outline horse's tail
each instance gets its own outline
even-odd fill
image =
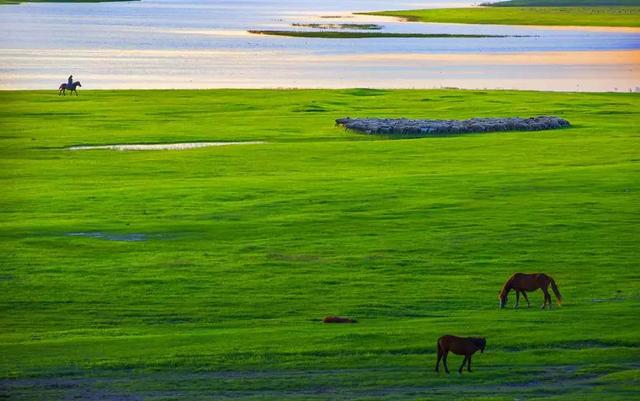
[[[441,343],[442,338],[439,338],[437,341],[437,355],[440,356],[444,354],[444,348]]]
[[[553,278],[549,277],[552,290],[556,296],[558,305],[561,305],[562,303],[562,298],[558,288]]]

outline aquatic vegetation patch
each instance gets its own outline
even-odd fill
[[[383,26],[376,24],[366,24],[344,23],[340,24],[328,23],[323,24],[317,23],[294,23],[290,26],[297,27],[319,29],[334,29],[357,30],[382,30]]]
[[[438,33],[434,34],[420,33],[402,33],[380,32],[366,32],[344,31],[300,31],[278,30],[248,30],[250,34],[304,38],[348,39],[375,38],[423,38],[427,39],[442,38],[495,38],[518,37],[529,37],[521,35],[495,35],[473,34],[452,34]]]

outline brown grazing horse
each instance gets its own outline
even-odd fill
[[[515,273],[507,280],[499,293],[500,308],[504,308],[507,302],[508,293],[513,289],[516,293],[516,298],[515,309],[519,306],[520,293],[524,296],[529,308],[530,304],[526,291],[534,291],[538,289],[542,289],[544,296],[544,302],[542,306],[543,310],[547,306],[551,309],[551,297],[548,291],[550,285],[557,299],[557,304],[561,306],[562,298],[555,281],[551,277],[543,273],[534,273],[530,274],[520,273]]]
[[[466,355],[458,371],[461,374],[466,362],[468,372],[471,372],[471,358],[474,353],[479,350],[483,353],[486,345],[486,338],[476,338],[470,337],[466,338],[449,335],[446,335],[439,338],[437,342],[437,363],[435,369],[438,373],[441,359],[446,373],[450,373],[447,364],[447,356],[450,351],[455,354],[460,355]]]

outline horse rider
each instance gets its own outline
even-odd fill
[[[67,85],[67,89],[71,90],[73,87],[73,77],[71,74],[68,79]]]

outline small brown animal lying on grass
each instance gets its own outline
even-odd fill
[[[461,366],[458,370],[461,374],[466,362],[468,372],[471,372],[471,358],[474,353],[479,350],[483,353],[486,345],[486,338],[476,338],[470,337],[466,338],[449,335],[446,335],[439,338],[437,342],[437,362],[435,371],[438,372],[441,359],[442,359],[446,374],[449,373],[447,362],[447,356],[449,351],[458,355],[466,355]]]
[[[347,317],[332,316],[328,316],[323,319],[323,323],[356,323],[358,322],[354,319],[346,318]]]

